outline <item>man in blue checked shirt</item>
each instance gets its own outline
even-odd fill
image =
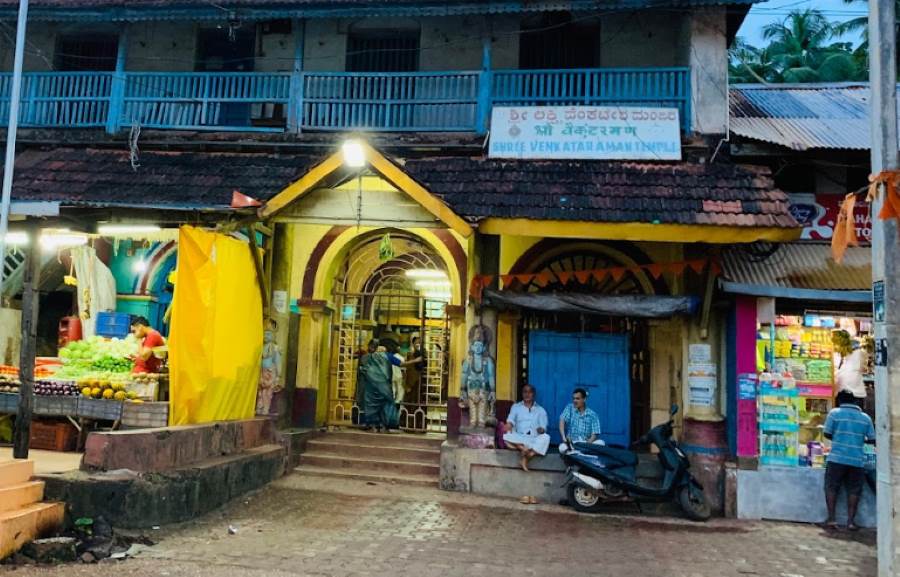
[[[599,440],[600,431],[600,423],[598,415],[591,409],[586,406],[587,393],[583,388],[578,388],[573,391],[572,403],[567,406],[560,417],[559,426],[561,437],[564,442],[561,446],[561,452],[566,452],[565,441],[570,441],[574,444],[580,442],[593,443]]]
[[[824,431],[825,438],[831,440],[832,446],[827,459],[825,478],[825,492],[828,515],[825,525],[829,528],[836,528],[835,511],[838,492],[842,486],[847,489],[848,518],[848,530],[852,531],[859,530],[854,521],[866,478],[865,468],[866,458],[864,448],[865,443],[874,444],[876,435],[871,418],[861,410],[854,395],[848,391],[842,391],[837,394],[836,403],[837,407],[830,412],[825,422]]]

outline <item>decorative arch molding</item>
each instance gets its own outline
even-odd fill
[[[359,231],[356,227],[334,226],[321,238],[313,250],[305,269],[302,284],[301,299],[327,301],[330,297],[329,284],[352,249],[369,238],[382,236],[386,233],[394,233],[414,237],[441,259],[452,283],[453,300],[451,304],[458,305],[464,302],[468,270],[466,253],[459,241],[450,231],[443,229],[414,229],[370,228]]]
[[[538,273],[548,270],[552,272],[563,270],[588,270],[613,267],[631,267],[653,264],[653,260],[643,251],[632,243],[612,241],[569,241],[561,239],[543,239],[524,252],[510,269],[509,274],[519,274]],[[597,292],[609,294],[618,293],[667,295],[671,293],[663,276],[655,279],[644,270],[629,270],[622,275],[621,279],[614,279],[608,276],[602,281],[592,281]],[[541,288],[533,282],[526,286],[516,285],[516,290],[554,290],[553,283]]]

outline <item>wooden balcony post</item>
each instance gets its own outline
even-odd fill
[[[303,124],[303,104],[304,80],[303,76],[304,62],[305,20],[301,19],[294,19],[292,28],[295,41],[293,66],[290,80],[287,129],[292,132],[300,132]]]
[[[107,113],[106,131],[110,134],[114,134],[119,130],[124,110],[125,82],[126,84],[125,71],[127,56],[128,34],[128,25],[124,24],[121,29],[118,37],[118,41],[116,63],[116,68],[111,82],[109,106]]]
[[[486,134],[488,127],[491,112],[492,98],[492,58],[491,49],[492,39],[489,32],[485,32],[482,41],[483,48],[482,53],[482,68],[479,79],[476,125],[476,132],[481,135]]]

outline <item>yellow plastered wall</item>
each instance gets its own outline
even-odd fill
[[[513,313],[500,313],[497,320],[497,352],[496,375],[496,396],[498,400],[516,400],[516,381],[518,338],[518,315]]]

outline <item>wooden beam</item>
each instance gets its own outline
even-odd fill
[[[271,227],[264,224],[260,222],[253,223],[253,228],[258,232],[262,234],[267,237],[272,237],[274,233],[273,229]]]
[[[415,201],[441,222],[464,237],[473,235],[473,228],[464,220],[454,213],[450,207],[415,181],[400,168],[368,144],[360,141],[369,165],[383,178]],[[258,214],[260,220],[270,219],[284,209],[313,190],[320,187],[326,179],[340,180],[339,169],[344,168],[343,153],[338,151],[305,174],[302,178],[290,185],[259,209]]]
[[[269,309],[268,288],[265,276],[261,252],[255,240],[255,234],[250,230],[250,240],[249,245],[253,260],[254,266],[256,271],[259,288],[261,293],[264,317],[268,316]]]
[[[215,231],[224,234],[229,234],[248,227],[253,227],[258,222],[259,217],[254,214],[237,220],[217,223]]]
[[[270,229],[271,234],[263,237],[264,261],[263,271],[267,292],[267,297],[271,299],[271,292],[273,273],[274,252],[275,242],[274,229]]]
[[[380,175],[421,205],[426,210],[453,230],[465,237],[470,237],[474,231],[469,224],[450,209],[450,207],[423,187],[393,163],[366,143],[362,143],[370,164]]]
[[[798,239],[803,229],[797,228],[669,224],[658,224],[635,222],[617,223],[584,221],[540,220],[521,218],[506,219],[496,218],[487,218],[478,225],[479,233],[490,234],[533,237],[569,238],[662,242],[702,242],[714,244],[743,244],[757,241],[786,242]]]
[[[316,187],[323,181],[343,166],[343,154],[338,151],[318,165],[314,167],[302,177],[284,189],[258,210],[258,220],[264,220],[270,218],[300,198],[309,191]]]
[[[13,455],[17,459],[27,459],[29,454],[30,434],[34,402],[34,373],[36,350],[36,336],[39,308],[39,294],[41,257],[38,239],[38,229],[36,225],[31,225],[28,232],[29,240],[25,264],[22,309],[20,368],[20,393],[15,425]]]
[[[715,270],[716,268],[715,264],[717,261],[719,253],[719,249],[713,249],[712,253],[713,257],[707,269],[706,285],[704,291],[704,298],[702,308],[700,326],[700,338],[704,339],[708,338],[710,317],[713,296],[715,289],[716,274]]]

